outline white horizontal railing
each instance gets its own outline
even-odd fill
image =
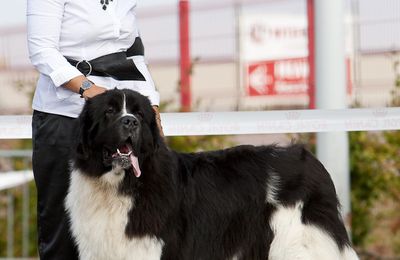
[[[276,111],[240,112],[202,112],[180,113],[161,113],[162,123],[165,135],[170,136],[209,135],[233,135],[256,134],[289,133],[320,132],[351,131],[365,131],[400,130],[400,108],[376,108],[374,109],[352,109],[330,110],[298,110]],[[0,116],[0,139],[31,139],[31,116]]]
[[[166,136],[212,135],[233,135],[287,133],[322,132],[349,131],[369,131],[400,130],[400,108],[376,108],[374,109],[353,109],[331,110],[298,110],[276,111],[242,112],[202,112],[180,113],[161,113],[164,132]],[[0,116],[0,139],[31,139],[31,116]],[[32,179],[33,175],[31,171],[17,172],[4,173],[0,175],[0,184],[3,183],[3,186],[0,185],[0,190],[15,187]]]
[[[14,172],[0,173],[0,191],[3,190],[12,188],[17,187],[32,180],[33,180],[33,172],[28,170],[24,171],[18,171]]]

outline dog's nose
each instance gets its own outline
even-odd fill
[[[125,116],[121,118],[121,122],[124,127],[129,128],[136,128],[139,124],[139,122],[136,117],[132,116]]]

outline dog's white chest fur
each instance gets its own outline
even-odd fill
[[[131,198],[119,195],[117,191],[116,187],[123,177],[123,174],[118,175],[113,172],[108,173],[99,179],[94,180],[84,176],[79,172],[76,171],[71,173],[71,182],[65,205],[70,216],[72,232],[79,249],[80,259],[85,260],[108,260],[110,259],[123,260],[133,259],[138,260],[147,260],[160,259],[162,251],[163,242],[153,237],[145,237],[130,239],[125,235],[125,228],[128,222],[128,212],[134,206]]]

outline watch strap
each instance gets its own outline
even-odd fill
[[[80,86],[79,93],[82,98],[83,96],[83,92],[84,94],[85,89],[84,89],[81,87]]]

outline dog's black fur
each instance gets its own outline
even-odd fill
[[[129,212],[125,235],[130,238],[148,235],[154,236],[164,241],[162,259],[186,260],[191,259],[230,259],[240,250],[240,259],[268,259],[270,244],[275,236],[268,222],[278,205],[267,201],[268,183],[272,182],[272,175],[279,176],[279,189],[276,195],[277,204],[285,206],[293,206],[300,201],[304,204],[301,222],[314,225],[324,231],[332,237],[341,250],[350,243],[338,210],[339,206],[334,186],[328,173],[319,161],[301,145],[293,145],[288,147],[268,146],[240,146],[224,150],[198,153],[180,153],[172,151],[167,147],[159,133],[152,108],[147,98],[131,90],[112,90],[87,101],[80,116],[80,134],[74,159],[74,167],[92,178],[97,178],[112,170],[112,159],[109,154],[125,142],[131,142],[134,153],[138,158],[142,173],[141,177],[136,178],[131,167],[125,170],[126,174],[118,189],[119,194],[131,196],[135,201],[135,205]],[[123,103],[123,96],[125,94],[127,111],[137,118],[134,129],[121,125],[119,118]]]

